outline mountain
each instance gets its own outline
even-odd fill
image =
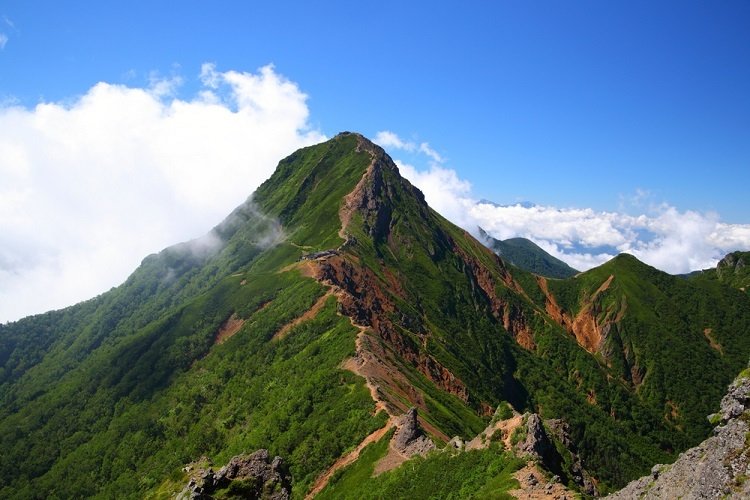
[[[280,162],[274,174],[242,205],[206,236],[147,257],[122,286],[76,306],[0,326],[0,494],[5,498],[92,497],[165,498],[210,487],[214,497],[231,497],[251,490],[300,498],[315,493],[322,497],[487,495],[540,486],[542,477],[520,455],[524,449],[549,471],[545,489],[610,492],[706,438],[711,429],[703,417],[717,406],[724,388],[750,358],[750,303],[744,293],[717,280],[687,280],[670,276],[625,255],[572,278],[551,280],[510,265],[431,209],[383,150],[358,134],[342,133],[329,141],[297,151]],[[258,487],[259,477],[238,475],[245,463],[253,463],[281,486]],[[413,454],[409,468],[397,466]]]
[[[505,261],[532,273],[549,278],[568,278],[574,276],[579,272],[564,262],[551,255],[530,240],[523,238],[512,238],[504,240],[498,240],[486,233],[483,229],[479,227],[479,234],[482,241]]]

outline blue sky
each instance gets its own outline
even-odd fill
[[[299,91],[290,100],[306,109],[289,122],[296,134],[272,153],[281,158],[283,147],[307,143],[351,129],[374,138],[388,130],[402,142],[385,146],[437,201],[454,195],[459,202],[442,207],[456,223],[491,225],[496,236],[522,235],[544,240],[549,250],[583,268],[603,261],[602,245],[615,251],[630,251],[664,269],[667,257],[656,258],[644,250],[651,240],[636,241],[645,224],[635,218],[646,215],[651,233],[669,225],[683,226],[692,220],[714,239],[710,251],[669,270],[675,272],[713,262],[722,252],[750,243],[750,196],[750,3],[745,1],[707,2],[584,1],[578,2],[105,2],[34,2],[11,0],[0,4],[0,99],[3,111],[24,109],[29,130],[40,130],[38,105],[52,103],[71,112],[82,104],[98,82],[130,89],[146,89],[159,99],[191,102],[206,89],[206,62],[231,86],[229,73],[260,75],[260,68],[273,64],[272,73]],[[540,213],[490,214],[487,206],[467,222],[465,202],[485,199],[505,205],[527,200],[549,209]],[[572,233],[543,235],[539,216],[548,222],[555,209],[564,212]],[[618,233],[611,241],[574,231],[580,216],[600,235],[607,234],[609,223]],[[0,295],[3,268],[19,277],[17,254],[0,256]],[[204,226],[186,228],[167,237],[197,236]],[[17,152],[24,140],[39,144],[31,132],[5,148]],[[24,249],[23,238],[11,241],[5,238],[4,247]],[[732,237],[716,236],[716,227],[729,225]],[[417,147],[424,142],[440,161]],[[583,255],[577,237],[593,251]],[[57,250],[46,247],[39,255],[53,255]],[[226,106],[235,111],[240,105],[227,99]],[[223,206],[205,215],[216,218]]]
[[[523,199],[558,205],[616,209],[620,196],[631,196],[638,187],[683,209],[716,210],[729,222],[747,222],[750,204],[745,191],[750,175],[750,4],[746,2],[442,2],[179,2],[91,2],[5,2],[1,14],[15,26],[2,27],[9,39],[0,56],[0,92],[30,106],[40,99],[58,100],[81,94],[98,81],[141,85],[151,73],[183,75],[189,92],[203,62],[215,62],[219,69],[251,71],[270,62],[309,95],[313,123],[328,135],[351,128],[370,135],[384,128],[432,143],[475,188],[478,196],[501,202]]]

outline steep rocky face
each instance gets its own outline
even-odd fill
[[[544,458],[552,453],[554,449],[554,445],[547,435],[541,420],[538,414],[530,414],[526,420],[525,439],[516,445],[517,451],[522,455],[527,456],[540,461],[544,461]]]
[[[750,252],[734,252],[727,255],[717,264],[716,271],[719,280],[729,284],[741,290],[747,292],[750,285]]]
[[[525,437],[515,445],[514,449],[520,456],[524,456],[536,461],[546,469],[559,478],[563,478],[565,483],[569,479],[588,495],[597,496],[597,492],[595,483],[589,474],[583,467],[580,457],[575,453],[576,447],[569,434],[568,424],[561,420],[550,420],[543,422],[540,416],[535,413],[526,416],[523,430]],[[566,469],[564,465],[565,460],[557,449],[553,437],[562,445],[563,453],[569,454],[570,467]],[[546,430],[551,429],[552,437]]]
[[[268,450],[262,449],[248,455],[239,455],[234,457],[218,471],[214,472],[211,468],[192,471],[192,477],[181,493],[177,496],[178,500],[194,499],[199,500],[211,500],[217,492],[221,491],[223,497],[271,500],[289,500],[291,493],[291,476],[282,458],[278,456],[271,459]]]
[[[575,337],[577,341],[583,348],[592,353],[599,352],[603,346],[603,342],[612,326],[620,322],[627,308],[625,300],[619,307],[612,307],[602,310],[600,297],[610,286],[615,276],[611,275],[590,296],[581,298],[581,305],[579,311],[574,314],[561,308],[553,294],[550,293],[546,278],[538,277],[539,286],[546,296],[546,310],[549,315]]]
[[[635,498],[656,499],[678,498],[687,499],[726,498],[750,498],[750,441],[748,437],[750,429],[750,378],[740,377],[730,386],[727,395],[722,399],[719,413],[709,416],[710,420],[718,421],[719,425],[714,429],[714,435],[697,446],[686,451],[672,464],[653,466],[651,474],[634,481],[618,492],[607,497],[613,499],[631,499]]]
[[[409,456],[417,454],[424,455],[429,451],[436,448],[434,444],[424,433],[420,428],[418,424],[416,408],[411,408],[408,412],[401,417],[400,426],[393,437],[392,443],[396,450],[404,455]]]

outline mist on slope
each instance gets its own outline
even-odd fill
[[[204,64],[197,79],[200,89],[189,98],[178,98],[182,78],[154,80],[142,88],[99,82],[81,96],[67,102],[42,102],[30,110],[10,103],[0,104],[0,321],[12,320],[88,299],[124,281],[146,255],[204,233],[245,200],[273,171],[279,160],[301,147],[323,141],[326,136],[310,126],[306,95],[296,85],[267,65],[254,73],[217,70],[213,64]],[[208,236],[194,241],[195,252],[212,252],[217,242]]]

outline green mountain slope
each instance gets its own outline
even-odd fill
[[[739,292],[716,282],[695,283],[670,277],[625,256],[569,280],[549,280],[507,265],[483,245],[430,209],[382,150],[357,134],[343,133],[330,141],[298,151],[281,162],[273,176],[207,237],[149,256],[124,285],[77,306],[0,326],[0,447],[0,494],[8,498],[169,496],[181,490],[185,480],[181,467],[204,456],[221,465],[234,455],[264,447],[286,459],[291,469],[295,498],[325,485],[321,476],[343,455],[383,435],[410,406],[419,407],[420,423],[438,444],[457,434],[468,440],[482,431],[500,402],[566,421],[582,462],[604,490],[621,485],[704,437],[708,429],[695,415],[705,415],[749,355],[750,306]],[[480,463],[491,477],[466,478],[460,488],[507,487],[512,458],[495,459],[483,451],[454,463]],[[394,470],[384,491],[402,491],[416,476]],[[443,458],[428,458],[419,469],[433,475]],[[570,463],[560,469],[563,481],[575,486]]]
[[[688,275],[688,279],[695,281],[718,281],[740,290],[750,295],[750,252],[743,252],[737,251],[727,255],[719,262],[715,268],[694,272]]]
[[[524,270],[544,277],[561,279],[575,276],[579,272],[564,262],[556,258],[531,241],[525,238],[512,238],[504,240],[499,240],[492,237],[479,227],[480,237],[487,245],[491,249],[504,260]]]
[[[716,282],[691,282],[659,271],[624,253],[604,265],[565,281],[551,281],[546,284],[555,304],[546,299],[546,307],[582,344],[636,393],[641,403],[658,411],[694,444],[710,429],[705,419],[721,396],[722,386],[731,381],[731,370],[738,371],[746,364],[750,347],[750,333],[748,319],[748,301],[743,299],[741,292]]]

